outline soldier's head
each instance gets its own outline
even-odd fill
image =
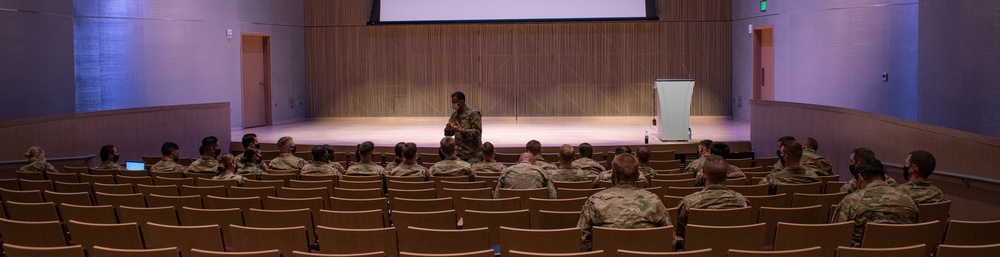
[[[529,152],[523,152],[519,157],[518,163],[526,163],[535,164],[535,155]]]
[[[777,142],[778,144],[778,148],[780,149],[785,143],[786,145],[786,141],[795,141],[796,139],[792,136],[782,136],[784,137],[780,137]]]
[[[704,157],[706,158],[702,168],[702,179],[705,181],[706,185],[719,184],[724,184],[727,178],[728,168],[728,164],[725,159],[719,156],[715,155],[711,155]]]
[[[710,154],[710,147],[714,141],[706,139],[700,141],[698,146],[697,153],[699,157],[704,156]]]
[[[814,151],[817,151],[818,149],[818,141],[815,139],[811,137],[807,137],[802,143],[803,147],[806,149],[810,149]]]
[[[402,151],[402,155],[405,159],[405,162],[411,164],[415,163],[416,160],[417,146],[414,142],[409,142],[404,144]]]
[[[440,140],[440,150],[442,154],[446,157],[451,157],[456,156],[457,152],[457,144],[455,139],[451,137],[445,137]]]
[[[865,188],[869,184],[876,181],[883,181],[886,173],[885,169],[882,163],[877,159],[872,159],[868,159],[864,161],[856,167],[857,177],[859,188]]]
[[[229,171],[235,170],[236,166],[236,162],[234,157],[232,154],[228,153],[223,153],[225,154],[221,154],[218,158],[219,167],[218,171],[221,173],[227,170],[231,170]]]
[[[404,142],[399,142],[394,146],[395,161],[400,162],[404,159],[402,155],[403,147],[406,143]]]
[[[29,150],[22,155],[30,160],[44,160],[45,151],[40,147],[38,146],[33,146],[28,149]]]
[[[909,180],[913,173],[919,179],[926,179],[932,174],[936,167],[936,161],[933,155],[927,151],[923,150],[917,150],[909,153],[909,154],[905,161],[904,172],[904,177]]]
[[[632,185],[638,180],[640,174],[638,169],[639,165],[638,158],[629,153],[617,154],[612,162],[612,171],[613,175],[612,177],[614,184],[619,185],[623,184]]]
[[[323,147],[327,154],[327,161],[332,162],[334,161],[335,157],[334,158],[335,152],[334,147],[328,144],[325,144],[321,147]]]
[[[495,153],[496,154],[494,145],[490,142],[485,142],[482,146],[481,150],[483,159],[487,161],[493,161],[495,157]]]
[[[370,141],[366,141],[358,145],[357,154],[361,159],[362,160],[371,161],[373,156],[372,157],[374,150],[374,143]]]
[[[801,158],[803,150],[803,146],[801,144],[794,142],[793,141],[790,145],[783,146],[781,151],[782,155],[781,158],[784,158],[785,165],[790,167],[797,166]]]
[[[113,145],[108,144],[110,145],[105,145],[101,147],[99,152],[102,162],[106,162],[110,161],[117,162],[119,158],[118,152],[116,147]]]
[[[313,161],[321,162],[325,162],[329,161],[327,158],[327,149],[322,146],[316,145],[318,146],[314,146],[311,150]]]
[[[724,159],[728,158],[730,151],[730,147],[725,143],[719,142],[715,142],[713,143],[712,143],[710,147],[709,147],[711,155],[713,155],[721,157]]]
[[[852,150],[850,157],[850,162],[852,166],[860,165],[863,162],[869,159],[876,159],[875,153],[872,149],[865,147],[860,147]]]
[[[578,149],[581,158],[593,158],[593,148],[591,144],[585,142],[579,145],[579,151]]]
[[[262,157],[258,148],[251,147],[249,148],[244,149],[243,156],[243,160],[241,160],[245,163],[254,163],[259,164],[263,161]]]
[[[253,133],[250,133],[243,135],[241,142],[244,149],[252,147],[257,148],[259,148],[257,137],[257,135]]]
[[[569,144],[565,144],[561,146],[559,151],[560,165],[566,166],[571,165],[575,157],[575,152],[574,148],[570,145]]]
[[[620,146],[615,149],[615,156],[620,155],[626,153],[631,154],[632,152],[631,148],[628,146]]]
[[[296,150],[296,146],[294,141],[292,137],[284,136],[286,137],[282,137],[277,141],[278,149],[279,147],[279,152],[284,153],[294,153]]]
[[[650,159],[651,155],[651,151],[648,147],[642,146],[641,146],[637,148],[636,153],[636,158],[637,156],[639,162],[643,164],[648,163]]]
[[[451,98],[452,108],[455,110],[460,110],[466,108],[466,97],[464,93],[460,91],[457,91],[451,94]]]
[[[170,142],[165,142],[161,147],[161,153],[163,157],[168,157],[176,161],[179,156],[179,147],[176,143]]]
[[[201,145],[199,149],[199,153],[203,156],[207,156],[217,158],[221,152],[221,148],[217,138],[214,136],[207,136],[201,141]]]
[[[528,141],[525,147],[525,150],[530,153],[531,153],[536,156],[540,156],[541,154],[541,145],[539,141],[537,140],[532,140]]]

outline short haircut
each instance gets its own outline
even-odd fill
[[[161,147],[161,152],[162,156],[166,156],[170,155],[175,151],[179,150],[179,146],[175,143],[171,142],[165,142]]]
[[[800,143],[794,142],[793,143],[789,145],[785,145],[783,149],[783,153],[787,155],[790,160],[797,160],[795,161],[801,160],[802,152],[803,154],[803,147]]]
[[[593,156],[593,148],[591,144],[585,142],[579,145],[579,152],[581,157],[592,158]]]
[[[335,153],[334,147],[333,146],[328,144],[324,144],[323,147],[331,154]],[[329,160],[332,161],[332,160],[333,159]]]
[[[201,142],[201,145],[199,149],[199,153],[203,155],[204,155],[208,148],[214,146],[218,143],[218,139],[214,136],[209,136],[204,138]]]
[[[403,146],[407,143],[405,142],[399,142],[395,145],[394,149],[394,153],[397,158],[399,158],[401,155],[402,157]]]
[[[728,144],[720,142],[715,142],[710,145],[709,149],[712,155],[715,155],[725,159],[729,157],[729,154],[731,150]]]
[[[712,184],[723,184],[727,180],[728,168],[728,164],[725,159],[720,156],[714,155],[710,155],[705,157],[706,158],[702,166],[703,170],[703,174],[705,174],[706,180]]]
[[[311,150],[312,157],[314,161],[329,161],[327,160],[326,160],[327,150],[325,147],[317,145],[318,146],[314,146]]]
[[[648,163],[651,156],[651,152],[649,148],[644,146],[641,146],[637,148],[636,152],[636,156],[638,159],[640,163]]]
[[[936,167],[936,161],[933,155],[927,151],[923,150],[916,150],[909,153],[910,164],[918,167],[918,171],[922,177],[927,178],[932,174]]]
[[[525,147],[525,150],[530,153],[531,153],[536,156],[541,154],[541,145],[539,141],[535,140],[531,140],[529,141],[528,141]]]
[[[440,140],[440,150],[446,157],[451,155],[455,153],[456,149],[456,141],[454,138],[450,137],[445,137]]]
[[[861,177],[868,181],[870,181],[875,178],[884,179],[886,173],[883,164],[877,159],[871,158],[873,159],[867,159],[855,168],[855,171],[859,174],[857,175]]]
[[[795,141],[796,139],[792,136],[783,136],[778,139],[778,142],[791,141]]]
[[[460,91],[457,91],[453,93],[452,92],[451,97],[452,97],[456,98],[458,101],[462,101],[466,100],[466,97],[464,93]]]
[[[856,148],[852,150],[852,154],[854,154],[854,158],[855,162],[860,163],[864,163],[864,161],[871,159],[876,159],[875,153],[872,149],[865,147],[859,147],[861,148]]]
[[[243,160],[241,160],[245,163],[254,163],[253,159],[255,155],[259,152],[259,149],[254,147],[250,147],[245,149],[242,155],[243,155]]]
[[[712,140],[704,139],[706,140],[702,140],[699,142],[700,146],[701,146],[707,149],[713,144],[713,142]]]
[[[564,162],[571,162],[573,161],[575,156],[574,157],[575,152],[573,147],[569,144],[565,144],[560,147],[559,156],[560,160]]]
[[[290,146],[289,144],[290,144],[293,139],[294,138],[287,136],[286,136],[279,138],[279,140],[277,142],[278,147],[282,149],[280,150],[283,150]]]
[[[357,152],[359,157],[368,155],[372,154],[374,150],[374,146],[373,142],[369,141],[366,141],[358,145],[358,147]]]
[[[620,146],[615,149],[615,154],[616,156],[624,153],[628,153],[631,154],[632,152],[631,148],[628,146]]]
[[[484,156],[491,156],[495,154],[495,146],[490,142],[485,142],[482,146],[482,148],[481,149]]]
[[[531,152],[524,152],[519,156],[518,163],[528,162],[530,163],[534,163],[535,159],[535,155],[530,153]]]
[[[635,181],[639,178],[638,163],[638,159],[633,155],[629,153],[619,154],[613,159],[612,164],[613,175],[620,181]]]
[[[114,153],[114,150],[115,146],[110,144],[101,147],[99,152],[101,160],[104,161],[108,161],[108,159],[109,155]]]
[[[253,133],[250,133],[243,135],[242,140],[241,142],[244,148],[248,148],[252,146],[249,144],[251,144],[256,140],[257,136],[257,135]]]
[[[405,143],[402,149],[402,155],[405,159],[406,160],[415,160],[416,154],[418,149],[416,144],[412,142],[407,142],[409,143]]]
[[[803,146],[809,149],[811,149],[815,151],[818,150],[818,143],[815,139],[811,137],[807,137],[803,142]]]

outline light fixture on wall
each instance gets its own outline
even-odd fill
[[[226,32],[226,38],[228,39],[232,39],[233,33],[232,29],[227,29]]]

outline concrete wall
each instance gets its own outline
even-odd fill
[[[223,102],[231,102],[230,128],[242,128],[242,106],[240,64],[240,33],[262,33],[271,35],[272,116],[275,124],[293,122],[305,118],[305,80],[303,12],[303,2],[282,0],[212,0],[146,1],[124,0],[74,0],[73,4],[76,72],[76,112],[84,112],[155,106]],[[226,29],[233,29],[233,39],[226,39]]]
[[[749,24],[758,27],[773,26],[775,49],[775,100],[833,106],[860,110],[914,120],[918,117],[917,88],[918,12],[919,0],[859,0],[853,1],[831,0],[769,0],[767,12],[759,12],[759,0],[733,0],[733,81],[734,119],[747,121],[751,118],[748,101],[752,98],[753,74],[753,40],[748,31]],[[880,75],[884,72],[889,74],[889,82],[883,82]]]
[[[72,0],[0,0],[0,100],[0,121],[33,117],[68,114],[75,112],[75,99],[73,82],[74,66]]]

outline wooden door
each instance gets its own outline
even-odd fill
[[[243,124],[243,128],[248,128],[268,125],[270,122],[270,78],[269,73],[270,69],[268,45],[269,41],[269,37],[256,35],[241,35],[241,57]]]
[[[774,100],[774,47],[773,28],[754,29],[754,91],[754,99],[763,100]]]

